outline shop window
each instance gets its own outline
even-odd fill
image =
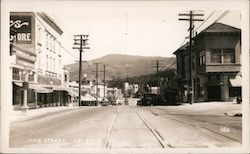
[[[241,96],[241,87],[230,87],[229,90],[229,97],[236,97]]]

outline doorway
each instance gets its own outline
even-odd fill
[[[207,89],[208,97],[208,101],[221,101],[221,90],[220,86],[208,86]]]

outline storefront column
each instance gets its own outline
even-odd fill
[[[35,108],[39,108],[38,103],[38,94],[36,90],[33,92],[35,92],[35,96],[34,105]]]
[[[59,92],[60,96],[60,106],[63,106],[64,98],[63,100],[64,96],[63,98],[63,92],[61,91]]]
[[[26,70],[25,69],[24,75],[25,75],[24,79],[25,79],[23,83],[23,91],[24,91],[23,95],[24,99],[23,100],[23,104],[21,108],[23,112],[27,112],[29,108],[28,103],[28,87],[29,83],[28,82],[28,78],[29,72]]]
[[[230,101],[229,94],[229,84],[228,80],[229,82],[228,75],[224,75],[224,93],[223,91],[224,95],[224,101]]]
[[[60,106],[61,102],[60,104],[61,100],[61,95],[59,91],[58,94],[58,99],[57,106]]]
[[[204,86],[204,101],[208,101],[208,97],[207,86]]]

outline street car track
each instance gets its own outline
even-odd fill
[[[153,129],[147,121],[138,113],[132,109],[133,112],[141,119],[144,124],[150,131],[154,136],[160,144],[162,148],[168,148],[166,147],[171,148],[173,148],[173,146],[169,144],[166,144],[165,140],[164,142],[164,139],[158,131]]]
[[[152,109],[146,108],[148,110],[154,115],[156,116],[160,116],[174,120],[178,122],[190,125],[197,127],[198,126],[192,123],[188,123],[179,119],[173,118],[175,117],[171,117],[164,115],[160,115],[151,110]],[[220,131],[220,133],[215,131],[215,130],[208,128],[204,126],[199,125],[199,127],[203,128],[204,129],[208,130],[214,133],[222,136],[229,139],[237,142],[242,142],[238,140],[233,138],[226,135],[223,135]],[[185,119],[194,121],[199,122],[203,122],[205,121],[195,119],[195,120],[190,118],[186,118],[185,116]],[[214,125],[220,127],[221,125],[219,126],[210,122],[206,122],[208,121],[204,122],[209,125]],[[170,114],[169,114],[165,111],[161,109],[157,108],[157,110],[163,111],[163,112],[168,114],[166,115],[172,115]],[[182,118],[184,118],[183,116]]]
[[[120,105],[118,108],[119,109],[117,109],[112,121],[112,122],[109,128],[105,141],[103,146],[106,148],[109,148],[109,141],[113,127],[114,124],[117,118],[119,111],[121,107]]]

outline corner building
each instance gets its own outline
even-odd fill
[[[220,23],[214,23],[206,28],[193,38],[194,42],[191,54],[192,58],[192,63],[193,68],[190,69],[190,62],[184,61],[186,59],[188,50],[188,46],[184,46],[175,52],[177,59],[177,74],[180,84],[182,88],[181,94],[185,99],[185,96],[188,92],[185,87],[189,87],[192,79],[194,83],[194,89],[192,90],[194,93],[194,102],[207,101],[233,101],[237,97],[241,97],[241,34],[241,30],[237,28],[227,25]],[[190,78],[186,76],[182,74],[190,74]],[[187,72],[187,70],[192,70],[192,74]],[[180,81],[185,81],[186,85]]]

